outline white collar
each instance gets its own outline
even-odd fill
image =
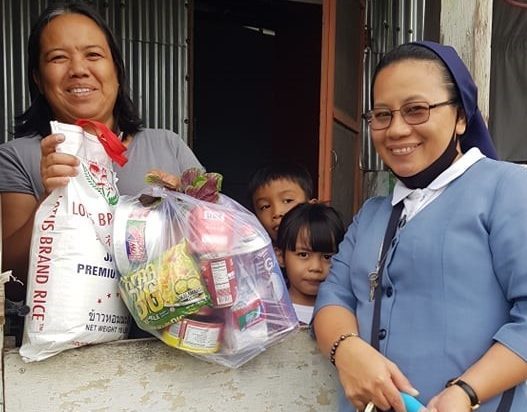
[[[460,176],[476,162],[485,157],[477,147],[472,147],[457,160],[432,181],[425,189],[434,190],[438,190],[443,188],[458,177]],[[397,180],[394,189],[392,200],[392,205],[395,205],[405,198],[417,189],[409,189],[399,180]]]

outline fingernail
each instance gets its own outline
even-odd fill
[[[65,139],[64,135],[62,134],[58,134],[56,139],[59,143],[64,141]]]
[[[419,395],[419,391],[417,389],[412,387],[409,392],[410,395],[414,396],[414,397]]]

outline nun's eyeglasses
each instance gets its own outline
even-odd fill
[[[452,99],[450,100],[434,104],[429,104],[426,102],[413,102],[407,103],[401,106],[400,109],[392,110],[385,108],[375,108],[363,114],[363,118],[367,121],[372,130],[382,130],[389,127],[393,118],[394,112],[399,112],[408,125],[418,125],[427,122],[430,116],[430,110],[438,107],[452,104],[457,101]]]

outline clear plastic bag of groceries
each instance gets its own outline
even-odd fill
[[[139,327],[149,332],[169,345],[206,360],[233,368],[239,367],[297,328],[298,321],[268,235],[255,216],[229,197],[217,193],[207,201],[195,198],[196,193],[191,191],[192,196],[172,189],[178,188],[177,182],[170,190],[166,185],[154,184],[142,194],[131,197],[122,197],[115,211],[114,224],[114,255],[117,267],[121,275],[120,284],[121,295]]]

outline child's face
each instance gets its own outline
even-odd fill
[[[266,185],[262,186],[255,191],[252,199],[253,205],[256,215],[274,242],[276,239],[279,225],[284,215],[297,204],[309,201],[303,189],[296,183],[287,179],[279,179],[273,181]]]
[[[334,253],[329,253],[312,251],[305,235],[300,234],[297,239],[295,251],[286,250],[284,255],[280,257],[281,262],[285,268],[290,283],[289,290],[290,297],[294,303],[312,306],[319,289],[321,282],[325,280],[329,272],[331,263],[331,258]]]

